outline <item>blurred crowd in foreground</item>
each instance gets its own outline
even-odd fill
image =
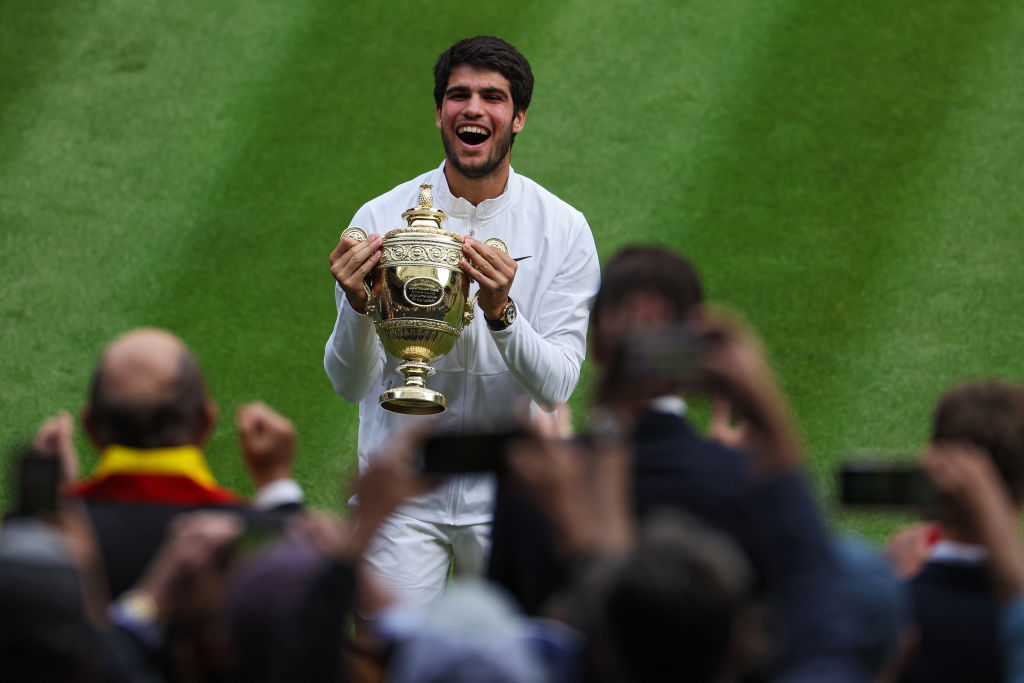
[[[303,508],[301,487],[291,476],[296,439],[292,424],[263,404],[244,405],[235,416],[241,451],[258,493],[249,501],[217,485],[201,451],[218,417],[197,363],[180,340],[158,329],[135,330],[113,341],[98,361],[81,424],[101,457],[96,472],[80,477],[69,413],[50,418],[14,464],[14,499],[0,530],[0,670],[4,681],[276,682],[291,681],[1024,681],[1024,550],[1017,529],[1024,489],[1024,387],[995,380],[953,387],[939,401],[920,465],[941,495],[925,520],[897,534],[883,551],[831,536],[803,472],[801,441],[785,397],[753,333],[733,316],[704,305],[700,280],[690,262],[660,247],[629,247],[607,263],[591,319],[591,349],[599,376],[584,432],[571,435],[566,412],[476,441],[421,432],[395,435],[386,457],[373,462],[354,486],[359,503],[356,521]],[[485,577],[456,579],[442,597],[426,605],[404,604],[359,561],[379,525],[407,498],[433,486],[447,472],[493,470],[497,487],[491,559]],[[686,396],[710,396],[713,407],[708,435],[697,434],[686,418]],[[484,442],[487,452],[454,453]]]

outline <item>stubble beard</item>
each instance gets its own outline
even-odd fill
[[[462,163],[458,156],[458,148],[455,141],[450,138],[447,130],[442,129],[442,140],[447,160],[457,171],[467,178],[476,179],[483,178],[491,174],[498,168],[509,153],[512,145],[512,133],[510,129],[500,144],[493,147],[493,153],[483,160],[471,165]]]

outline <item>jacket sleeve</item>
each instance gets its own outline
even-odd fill
[[[544,409],[550,411],[568,400],[579,379],[581,366],[585,356],[589,311],[600,282],[600,268],[596,248],[590,228],[582,214],[577,213],[568,248],[562,266],[542,298],[541,309],[534,317],[535,323],[531,324],[524,316],[518,317],[508,329],[490,333],[507,366],[522,388]]]
[[[384,365],[383,350],[379,343],[370,317],[359,313],[352,309],[343,290],[336,283],[335,290],[336,304],[338,313],[334,329],[326,344],[324,358],[324,367],[336,393],[349,402],[357,403],[365,397],[380,378]]]
[[[385,361],[383,348],[378,340],[372,320],[369,316],[358,313],[352,308],[339,284],[335,283],[335,295],[337,316],[334,328],[325,346],[324,367],[336,393],[350,403],[357,403],[365,397],[381,377]],[[368,203],[358,210],[349,225],[363,227],[370,235],[379,231],[375,213]]]

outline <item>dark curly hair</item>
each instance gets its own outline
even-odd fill
[[[499,72],[509,81],[513,103],[514,115],[528,108],[531,101],[534,79],[529,62],[516,48],[500,38],[488,36],[478,36],[459,41],[439,56],[434,68],[435,87],[434,94],[436,106],[441,107],[452,69],[459,65],[464,64]]]

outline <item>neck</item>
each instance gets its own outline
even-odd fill
[[[471,178],[461,173],[449,162],[444,165],[444,172],[449,188],[453,196],[463,198],[475,206],[488,199],[496,198],[504,192],[510,173],[510,165],[507,156],[505,161],[491,173],[483,177],[477,178]]]

